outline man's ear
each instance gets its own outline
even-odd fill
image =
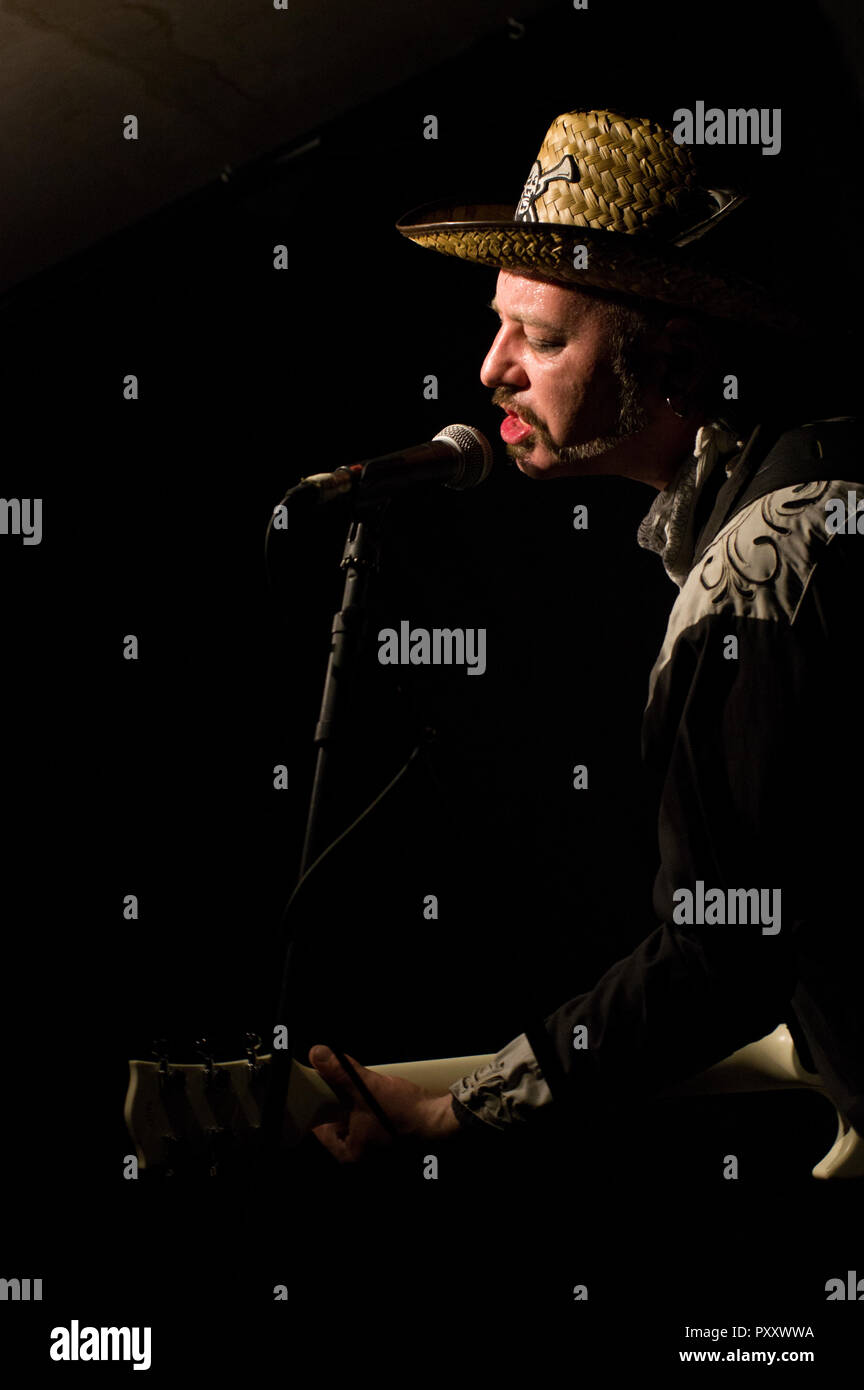
[[[660,391],[674,402],[688,402],[698,391],[704,380],[709,368],[706,336],[702,327],[689,317],[675,316],[666,320],[655,341],[655,352],[660,361]]]

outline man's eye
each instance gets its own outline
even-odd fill
[[[561,342],[550,340],[545,340],[527,339],[530,346],[537,351],[543,352],[559,348],[563,346]]]

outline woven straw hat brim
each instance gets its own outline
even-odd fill
[[[560,282],[655,301],[725,319],[777,329],[794,329],[798,317],[777,302],[767,290],[735,273],[696,259],[691,249],[674,247],[645,234],[634,236],[609,230],[514,220],[512,205],[490,204],[444,208],[434,203],[412,211],[396,222],[399,233],[422,246],[486,266],[538,275]],[[573,264],[574,247],[585,245],[588,264],[582,269]]]

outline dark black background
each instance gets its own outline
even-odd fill
[[[520,1307],[539,1343],[559,1324],[583,1354],[675,1358],[683,1325],[811,1324],[819,1363],[850,1342],[854,1308],[824,1302],[825,1280],[863,1265],[858,1187],[817,1185],[808,1172],[834,1139],[831,1111],[808,1095],[697,1101],[621,1117],[620,1132],[441,1150],[441,1179],[425,1183],[418,1154],[343,1171],[309,1138],[275,1186],[254,1173],[230,1184],[174,1189],[122,1182],[124,1065],[164,1034],[181,1061],[204,1032],[222,1057],[241,1055],[244,1029],[269,1030],[281,948],[280,913],[295,881],[313,764],[311,739],[325,667],[346,519],[337,509],[275,539],[269,584],[262,553],[270,509],[299,476],[424,440],[450,421],[472,422],[496,443],[496,473],[476,492],[405,495],[389,508],[370,624],[488,628],[488,673],[378,666],[372,644],[353,703],[335,813],[345,825],[395,774],[424,730],[434,730],[425,755],[310,885],[296,922],[306,944],[298,968],[297,1052],[335,1040],[365,1063],[495,1050],[593,980],[653,928],[654,822],[639,781],[639,718],[675,588],[634,534],[655,493],[623,478],[534,483],[507,467],[479,367],[492,336],[495,273],[419,250],[392,229],[406,209],[447,194],[516,199],[546,128],[561,110],[618,104],[665,114],[696,103],[783,108],[783,152],[773,160],[750,151],[742,174],[756,192],[751,251],[820,315],[819,356],[837,363],[838,393],[824,413],[845,414],[858,282],[860,116],[852,81],[815,6],[593,4],[583,15],[557,4],[518,41],[504,33],[319,131],[313,150],[275,154],[11,292],[5,301],[5,496],[44,496],[44,544],[3,543],[6,828],[4,832],[7,1274],[28,1270],[78,1292],[82,1320],[151,1323],[195,1360],[280,1356],[313,1316],[335,1324],[358,1312],[374,1345],[387,1345],[385,1309],[419,1320],[441,1366],[477,1346],[495,1366],[526,1341]],[[726,1152],[742,1159],[738,1183],[719,1177]],[[590,791],[571,790],[574,763],[589,764]],[[137,374],[142,399],[122,401],[120,380]],[[270,269],[274,243],[288,245],[289,271]],[[139,894],[140,920],[122,920],[124,894]],[[140,660],[122,660],[124,634],[139,635]],[[571,529],[575,503],[589,505],[589,530]],[[272,790],[274,765],[288,765],[289,791]],[[439,921],[423,920],[425,894],[439,895]],[[439,116],[439,141],[422,139],[425,114]],[[438,376],[439,400],[422,399],[426,374]],[[270,1290],[284,1281],[290,1305],[272,1304]],[[590,1284],[589,1304],[572,1303],[579,1282]]]

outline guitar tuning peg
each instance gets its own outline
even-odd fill
[[[209,1043],[206,1037],[202,1037],[195,1042],[195,1049],[203,1059],[205,1068],[205,1081],[209,1084],[212,1079],[214,1070],[212,1054],[209,1049]]]
[[[168,1052],[168,1046],[167,1039],[160,1037],[153,1040],[151,1047],[151,1054],[159,1063],[159,1072],[163,1079],[167,1076]]]
[[[209,1177],[215,1178],[221,1175],[231,1154],[232,1136],[224,1127],[218,1126],[207,1130],[205,1134],[205,1147],[206,1161]]]
[[[248,1065],[253,1072],[258,1069],[258,1063],[257,1052],[261,1045],[261,1037],[256,1033],[247,1031],[244,1036],[246,1045],[245,1049],[245,1053]]]

